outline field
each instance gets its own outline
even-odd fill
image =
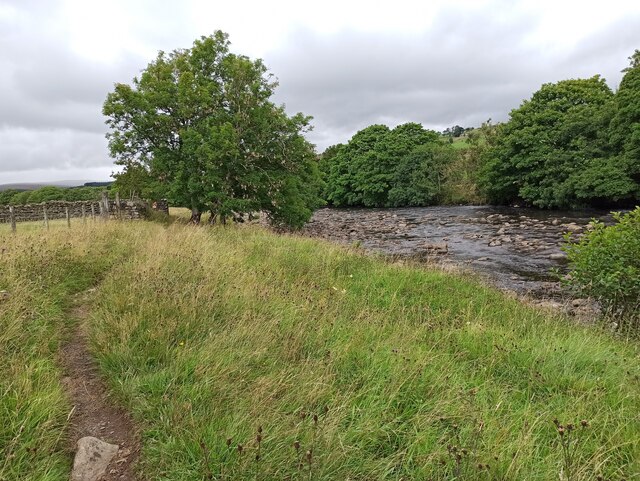
[[[74,330],[70,308],[84,302],[92,353],[115,400],[130,411],[142,430],[142,452],[138,469],[148,480],[459,480],[640,479],[640,350],[636,342],[618,339],[609,333],[540,312],[466,277],[393,263],[317,240],[269,233],[256,227],[195,227],[137,222],[98,222],[61,229],[19,229],[17,236],[0,229],[0,430],[0,480],[68,480],[72,457],[67,440],[71,405],[61,381],[60,347]]]

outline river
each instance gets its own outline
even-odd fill
[[[572,232],[577,236],[589,229],[589,222],[594,218],[610,224],[613,220],[609,211],[595,210],[573,211],[548,211],[526,208],[487,206],[440,206],[436,207],[385,209],[319,209],[305,228],[306,234],[338,242],[361,245],[365,249],[391,255],[458,266],[474,271],[499,288],[538,298],[556,298],[564,295],[551,269],[566,270],[566,259],[561,249],[565,232]]]

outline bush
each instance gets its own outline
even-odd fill
[[[592,230],[584,235],[577,243],[568,243],[563,247],[568,257],[570,271],[567,282],[578,294],[594,298],[599,301],[607,314],[615,318],[621,327],[640,334],[640,207],[626,214],[615,213],[616,225],[606,226],[602,223],[594,221]]]

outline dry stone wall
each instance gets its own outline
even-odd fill
[[[46,206],[47,216],[49,220],[56,219],[62,219],[66,217],[66,209],[68,208],[70,217],[77,218],[83,216],[83,206],[84,208],[84,216],[91,217],[92,213],[96,216],[100,216],[101,212],[100,205],[101,201],[50,201],[44,203],[20,205],[13,206],[15,219],[16,222],[41,221],[44,219],[44,210]],[[137,200],[121,200],[119,203],[119,210],[117,202],[113,200],[108,200],[108,213],[111,218],[129,220],[144,219],[147,214],[147,203]],[[10,223],[10,210],[9,206],[0,206],[0,223]]]

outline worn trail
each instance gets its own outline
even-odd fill
[[[108,466],[102,481],[135,481],[139,479],[135,474],[134,468],[140,449],[138,431],[129,414],[110,399],[105,385],[100,377],[96,363],[89,351],[89,343],[86,331],[86,321],[88,313],[88,303],[82,302],[70,311],[70,315],[75,322],[75,328],[69,340],[61,349],[60,359],[65,375],[63,383],[73,406],[70,418],[71,425],[70,448],[75,450],[77,440],[88,435],[119,446],[119,450]]]

